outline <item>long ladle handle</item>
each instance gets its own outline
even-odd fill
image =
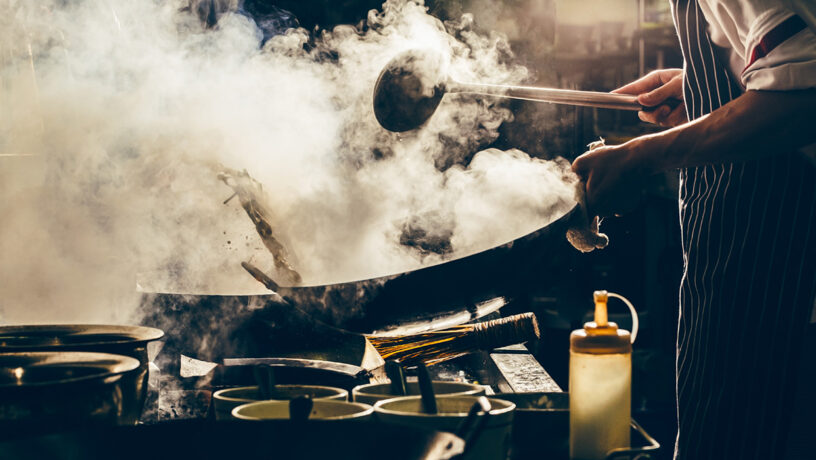
[[[532,101],[548,102],[571,105],[624,110],[640,111],[650,109],[637,102],[637,96],[602,92],[584,91],[522,86],[479,84],[450,81],[445,84],[445,91],[451,93],[455,92],[495,96]]]

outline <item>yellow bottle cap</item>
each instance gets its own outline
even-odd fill
[[[595,321],[585,323],[584,328],[573,331],[570,336],[570,349],[575,352],[591,354],[607,354],[630,353],[632,349],[630,331],[619,329],[616,323],[608,321],[607,307],[608,297],[607,291],[595,291],[594,295],[595,305]]]

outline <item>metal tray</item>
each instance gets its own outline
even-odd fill
[[[491,397],[507,400],[516,404],[513,432],[513,439],[510,459],[515,460],[538,459],[569,460],[569,395],[565,391],[555,393],[500,393]],[[654,458],[661,445],[645,431],[636,421],[632,420],[631,447],[614,450],[607,455],[607,460],[644,460]]]

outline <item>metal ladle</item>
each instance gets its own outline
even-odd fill
[[[452,80],[443,73],[441,56],[431,51],[411,50],[398,55],[387,64],[378,77],[374,91],[374,113],[379,123],[386,129],[396,132],[403,132],[418,128],[424,124],[433,114],[446,93],[466,93],[516,99],[592,107],[637,111],[650,109],[637,102],[637,96],[611,93],[520,86],[465,83]],[[670,106],[679,102],[666,101]]]

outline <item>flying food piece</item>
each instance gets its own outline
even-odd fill
[[[264,244],[274,258],[274,262],[279,278],[283,280],[289,285],[298,285],[302,280],[301,275],[288,263],[288,254],[285,247],[281,244],[275,236],[270,221],[270,214],[258,196],[262,186],[245,171],[240,172],[226,169],[217,175],[220,180],[233,189],[241,204],[255,226],[256,230]]]

